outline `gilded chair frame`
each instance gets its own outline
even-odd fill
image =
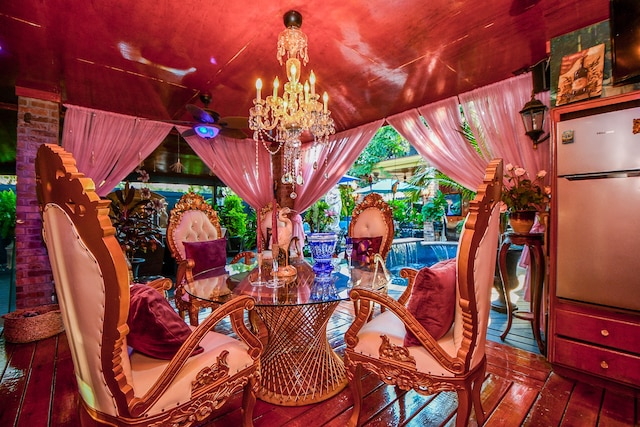
[[[244,321],[245,314],[255,306],[251,297],[240,297],[219,308],[192,332],[171,360],[153,359],[127,349],[130,285],[127,263],[108,215],[110,202],[96,195],[94,182],[78,171],[73,156],[57,145],[43,144],[38,151],[35,163],[37,193],[43,221],[43,233],[53,273],[56,290],[72,356],[80,403],[81,425],[138,426],[193,426],[202,424],[234,395],[243,389],[242,425],[251,426],[260,366],[261,342],[247,327]],[[237,339],[213,332],[213,328],[224,318],[229,318]],[[203,353],[191,356],[197,347],[203,347]],[[158,289],[165,289],[166,283],[158,282]]]
[[[390,297],[370,290],[354,288],[350,293],[351,299],[357,304],[355,319],[345,335],[345,363],[354,399],[354,409],[348,426],[358,425],[362,404],[362,376],[365,369],[386,383],[427,395],[442,391],[454,391],[458,394],[457,427],[466,426],[473,406],[477,423],[481,426],[485,419],[480,398],[480,393],[486,370],[486,357],[484,351],[499,230],[499,204],[501,194],[503,169],[501,159],[495,159],[488,165],[484,181],[470,205],[470,211],[460,240],[457,258],[457,303],[454,324],[448,335],[439,340],[434,339],[406,308],[417,273],[416,269],[401,269],[401,276],[408,279],[408,287],[397,301]],[[422,346],[403,347],[404,329],[412,331]],[[376,318],[371,319],[374,302],[387,310],[381,315],[375,327]],[[429,372],[418,370],[417,359],[424,366],[428,366]],[[368,347],[358,347],[362,339],[368,341]],[[392,328],[390,320],[398,319]]]
[[[197,326],[199,322],[198,315],[201,308],[216,308],[218,304],[191,298],[185,290],[185,285],[193,282],[193,269],[195,265],[194,261],[186,258],[183,241],[201,241],[222,238],[222,230],[217,212],[200,194],[189,192],[184,194],[171,210],[166,235],[168,247],[177,264],[175,294],[175,304],[179,314],[183,317],[188,314],[190,325]],[[249,265],[255,255],[251,252],[241,252],[234,257],[231,264],[242,260]],[[200,221],[205,217],[209,224],[191,224],[193,220]],[[203,215],[194,215],[194,212],[199,212]]]
[[[357,205],[352,212],[352,217],[347,234],[351,237],[375,237],[379,235],[383,236],[379,252],[380,256],[385,260],[391,248],[394,236],[394,227],[392,210],[388,203],[384,201],[381,195],[376,193],[370,193]]]

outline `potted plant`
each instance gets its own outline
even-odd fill
[[[11,268],[13,264],[13,252],[15,231],[16,219],[16,195],[13,190],[9,189],[0,192],[0,236],[6,244],[7,258],[7,268]]]
[[[328,227],[333,223],[334,219],[339,213],[332,210],[327,202],[321,199],[315,203],[305,212],[304,217],[305,222],[309,225],[309,229],[310,233],[319,232],[324,232],[328,231]]]
[[[134,265],[134,258],[138,256],[148,256],[147,254],[163,247],[163,237],[162,232],[157,222],[157,217],[159,213],[165,210],[166,203],[163,198],[152,198],[150,189],[146,186],[139,189],[133,187],[127,182],[122,190],[115,190],[106,197],[111,200],[110,218],[116,231],[116,236],[130,264]],[[148,182],[148,174],[143,170],[135,170],[140,176],[139,180],[144,183]],[[137,276],[133,271],[133,277]]]
[[[531,179],[525,169],[519,166],[515,166],[509,163],[505,167],[506,171],[505,175],[509,184],[503,187],[502,200],[505,204],[509,215],[509,223],[514,231],[520,233],[528,233],[533,225],[535,220],[536,213],[545,211],[548,205],[550,198],[550,186],[542,186],[542,181],[546,175],[546,171],[542,170],[537,173],[534,179]]]
[[[431,235],[430,228],[432,228],[434,237],[437,232],[440,237],[442,234],[444,225],[443,220],[448,205],[445,196],[439,189],[436,194],[425,203],[422,208],[422,217],[425,224],[425,239],[429,235]]]
[[[227,249],[228,255],[235,255],[243,250],[243,242],[247,227],[247,215],[244,211],[243,203],[241,198],[234,194],[230,194],[225,197],[220,214],[220,219],[222,224],[227,230]]]

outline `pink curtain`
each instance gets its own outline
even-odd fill
[[[420,108],[417,110],[413,109],[387,118],[387,122],[416,148],[419,154],[430,164],[468,189],[475,191],[482,182],[487,162],[465,139],[460,132],[462,128],[462,120],[457,99],[453,97]],[[422,121],[423,116],[427,126]]]
[[[223,182],[251,206],[255,209],[265,206],[273,199],[273,177],[271,165],[271,155],[258,143],[251,139],[242,140],[227,138],[221,135],[212,140],[206,140],[195,135],[184,137],[195,152]],[[348,130],[335,135],[327,145],[309,146],[302,149],[304,185],[294,187],[298,197],[294,200],[294,210],[298,213],[292,218],[293,228],[293,235],[304,241],[304,233],[300,214],[332,188],[346,172],[369,142],[384,121],[379,121]],[[181,133],[190,128],[184,127],[177,127]],[[258,166],[256,170],[256,146],[258,155]],[[314,161],[317,162],[317,169],[313,168]]]
[[[333,136],[328,144],[304,150],[302,162],[304,185],[296,187],[297,197],[294,201],[294,209],[300,214],[312,205],[337,184],[340,178],[344,175],[367,145],[384,122],[384,119],[341,132]],[[293,221],[293,234],[299,238],[304,243],[304,233],[302,221],[300,217],[297,221]],[[314,169],[314,161],[317,161],[317,169]]]
[[[194,151],[211,170],[217,176],[240,197],[256,210],[265,206],[273,199],[273,178],[270,155],[259,143],[256,151],[256,142],[252,139],[238,139],[230,138],[220,135],[211,140],[204,139],[196,135],[191,135],[184,138]],[[186,127],[178,127],[179,132],[183,133],[190,128]]]
[[[532,88],[532,77],[530,72],[522,75],[459,95],[463,110],[471,128],[487,158],[499,157],[503,159],[505,165],[510,163],[524,167],[532,180],[541,169],[549,172],[551,164],[549,141],[544,142],[535,149],[531,140],[525,133],[524,125],[518,113],[531,98]],[[519,265],[526,268],[526,273],[523,288],[524,299],[528,301],[530,297],[530,269],[528,268],[529,254],[528,248],[524,247]],[[547,92],[536,94],[536,98],[549,108],[551,93]],[[545,232],[544,225],[537,222],[531,232]],[[547,119],[544,125],[545,135],[549,132],[549,120]],[[548,185],[551,174],[547,174],[544,183]]]
[[[525,130],[519,112],[531,98],[532,88],[532,79],[531,72],[459,95],[460,102],[467,120],[478,141],[485,158],[502,158],[505,165],[510,163],[524,167],[533,179],[539,170],[550,171],[550,161],[549,141],[543,143],[533,150],[533,144],[529,137],[525,135]],[[544,92],[536,95],[537,99],[549,107],[550,92]],[[549,130],[549,119],[545,124],[545,135]]]
[[[66,105],[67,109],[65,115],[62,145],[65,149],[73,154],[77,163],[78,170],[94,180],[96,191],[99,196],[105,196],[140,163],[153,152],[170,131],[173,125],[129,116],[69,105]]]
[[[341,132],[333,136],[327,145],[318,147],[318,156],[314,156],[314,149],[310,147],[303,152],[303,176],[305,184],[301,186],[296,186],[297,197],[294,202],[294,208],[299,212],[306,210],[332,188],[348,170],[356,160],[359,155],[364,149],[384,122],[384,119]],[[317,159],[317,169],[314,170],[313,165],[315,159]]]

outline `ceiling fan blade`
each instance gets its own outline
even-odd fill
[[[209,113],[201,108],[196,106],[192,104],[187,104],[186,107],[189,112],[194,118],[196,120],[202,123],[214,124],[215,120],[213,116]]]
[[[249,137],[246,133],[239,129],[235,129],[230,127],[222,127],[221,131],[220,129],[220,134],[230,138],[239,139],[245,139]]]
[[[187,137],[191,136],[196,135],[196,133],[193,128],[190,128],[186,130],[181,134],[182,136],[183,137]]]
[[[229,116],[220,119],[220,124],[225,127],[231,129],[249,129],[248,121],[248,117],[236,116]]]

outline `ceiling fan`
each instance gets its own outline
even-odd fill
[[[204,109],[193,104],[187,104],[186,108],[193,118],[196,123],[192,123],[192,128],[184,133],[183,136],[188,136],[196,134],[205,139],[214,139],[218,134],[237,139],[244,139],[248,137],[242,129],[248,129],[248,118],[244,117],[236,117],[234,116],[221,118],[219,114],[213,110],[207,109],[212,97],[210,93],[200,93],[200,99],[204,106]]]

